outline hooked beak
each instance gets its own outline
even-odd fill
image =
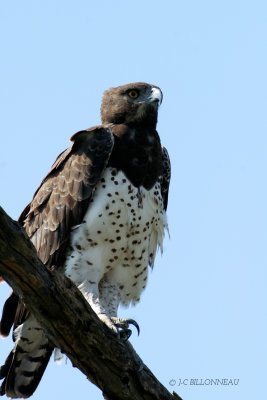
[[[159,106],[162,103],[163,95],[160,89],[159,88],[153,87],[151,90],[151,94],[148,99],[148,102],[153,102],[157,101]]]

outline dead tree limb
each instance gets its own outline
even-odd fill
[[[71,281],[57,272],[47,269],[38,258],[34,247],[21,226],[7,215],[0,206],[0,274],[23,300],[29,309],[34,315],[52,342],[63,351],[77,368],[86,375],[88,379],[102,390],[104,398],[110,400],[176,400],[181,398],[175,393],[171,394],[156,378],[144,364],[131,345],[120,340],[99,320],[77,288]]]

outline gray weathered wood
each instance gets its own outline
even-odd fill
[[[102,390],[104,398],[108,400],[176,400],[181,398],[175,393],[171,394],[156,378],[136,353],[130,343],[124,343],[119,339],[99,320],[77,288],[69,279],[55,271],[48,270],[37,257],[35,249],[21,226],[7,215],[0,206],[0,274],[21,297],[29,309],[35,316],[52,342],[64,352],[70,359],[75,367],[79,368],[90,380]]]

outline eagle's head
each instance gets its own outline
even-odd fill
[[[148,125],[155,128],[157,121],[158,106],[161,104],[163,96],[159,87],[150,84],[137,82],[139,83],[134,83],[112,88],[104,92],[101,109],[102,124],[137,124]]]

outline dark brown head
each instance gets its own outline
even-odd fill
[[[157,86],[145,83],[138,82],[121,86],[115,88],[111,88],[104,92],[101,109],[102,124],[137,124],[148,125],[154,128],[156,128],[158,107],[162,100],[163,96],[161,90]]]

